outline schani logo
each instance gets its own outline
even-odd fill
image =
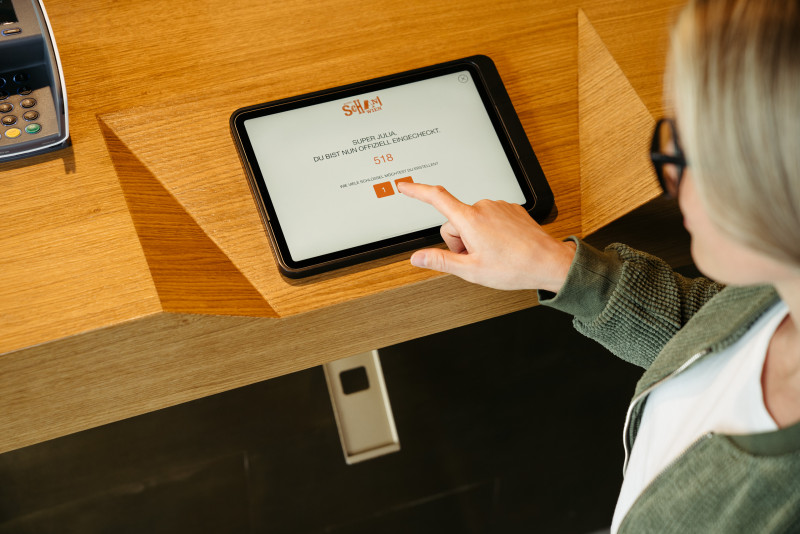
[[[375,96],[373,99],[355,100],[346,103],[342,106],[345,116],[350,116],[356,114],[374,113],[382,110],[382,103],[379,96]]]

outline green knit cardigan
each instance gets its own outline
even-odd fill
[[[725,287],[703,278],[690,279],[677,274],[662,260],[619,244],[610,245],[603,253],[575,238],[577,251],[564,286],[558,294],[539,291],[540,303],[570,313],[576,330],[602,344],[619,357],[644,368],[626,418],[623,440],[627,456],[636,437],[648,393],[658,384],[679,374],[707,356],[725,349],[741,337],[763,313],[779,300],[773,287]],[[800,423],[777,431],[751,435],[729,435],[710,433],[702,437],[667,467],[641,494],[621,524],[619,533],[800,533]]]

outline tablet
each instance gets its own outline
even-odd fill
[[[461,201],[471,204],[485,198],[521,204],[538,221],[551,211],[553,196],[492,60],[485,56],[475,56],[323,91],[239,109],[231,115],[231,129],[257,205],[266,228],[281,273],[291,278],[302,277],[440,242],[439,228],[446,219],[432,207],[398,193],[397,182],[408,181],[444,186]]]

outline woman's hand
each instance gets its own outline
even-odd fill
[[[546,233],[520,205],[499,201],[482,200],[471,206],[461,202],[440,186],[401,182],[397,186],[401,193],[430,204],[449,219],[441,228],[441,233],[449,250],[426,249],[415,252],[410,259],[415,266],[453,274],[471,282],[498,289],[542,289],[557,293],[563,284],[575,253],[575,243],[557,241]]]

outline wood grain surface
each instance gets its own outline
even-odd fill
[[[535,305],[533,293],[492,291],[410,267],[405,254],[301,281],[289,281],[279,275],[229,134],[227,120],[233,109],[480,53],[493,58],[553,190],[558,212],[545,227],[553,236],[582,235],[638,207],[657,194],[640,150],[654,118],[662,113],[661,84],[669,24],[680,2],[568,1],[542,0],[495,2],[476,0],[367,4],[338,0],[269,2],[244,0],[228,3],[195,0],[124,2],[47,0],[47,7],[61,54],[68,93],[72,148],[0,166],[0,452],[373,349]]]

